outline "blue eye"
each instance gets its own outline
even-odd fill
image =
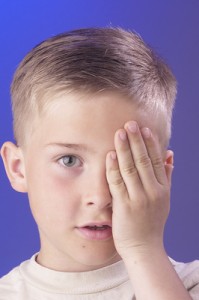
[[[69,168],[74,167],[79,167],[81,163],[81,162],[76,156],[70,155],[66,155],[68,156],[65,156],[60,159],[63,166],[64,164],[64,166]]]

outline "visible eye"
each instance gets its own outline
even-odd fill
[[[73,155],[66,155],[68,156],[63,156],[60,160],[61,164],[66,167],[70,168],[74,167],[78,167],[82,164],[81,163],[80,159]]]

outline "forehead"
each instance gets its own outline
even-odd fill
[[[83,114],[81,113],[87,114],[89,108],[91,110],[98,116],[102,116],[102,113],[108,114],[109,113],[113,114],[117,114],[118,116],[126,114],[130,109],[131,114],[133,111],[137,116],[144,112],[136,107],[136,101],[132,98],[123,95],[116,92],[97,92],[92,94],[72,92],[65,93],[48,95],[48,100],[44,103],[43,107],[44,107],[43,111],[45,116],[50,117],[55,116],[56,113],[62,115],[62,109],[66,114],[66,107],[67,109],[67,115],[77,115],[78,113]]]
[[[90,131],[99,127],[103,130],[103,128],[116,130],[117,129],[124,126],[124,123],[132,119],[136,121],[142,126],[146,117],[140,109],[137,109],[132,99],[113,93],[102,93],[104,94],[82,95],[71,94],[54,97],[45,110],[45,112],[40,119],[40,124],[52,123],[56,126],[65,128],[75,130],[75,132]]]
[[[147,126],[154,130],[153,125],[144,110],[139,109],[135,107],[134,99],[130,99],[120,94],[108,92],[110,93],[99,93],[91,95],[79,94],[71,93],[59,95],[51,95],[52,99],[48,98],[48,103],[44,108],[42,113],[38,117],[33,135],[31,137],[32,141],[41,146],[55,143],[76,144],[89,144],[94,149],[100,146],[100,148],[106,151],[113,149],[113,138],[117,129],[122,128],[127,121],[133,120],[137,121],[140,127]]]

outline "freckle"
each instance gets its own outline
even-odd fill
[[[87,246],[83,245],[82,244],[82,248],[85,248]]]

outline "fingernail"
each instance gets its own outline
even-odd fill
[[[116,152],[112,151],[110,154],[110,155],[113,161],[114,160],[115,160],[117,156],[116,157]]]
[[[143,135],[145,138],[149,138],[151,135],[151,130],[148,128],[143,128],[141,131]]]
[[[135,133],[137,130],[137,123],[133,121],[132,121],[128,123],[128,128],[130,132]]]
[[[125,141],[127,137],[126,132],[127,131],[122,130],[124,131],[119,131],[119,136],[122,141]]]

